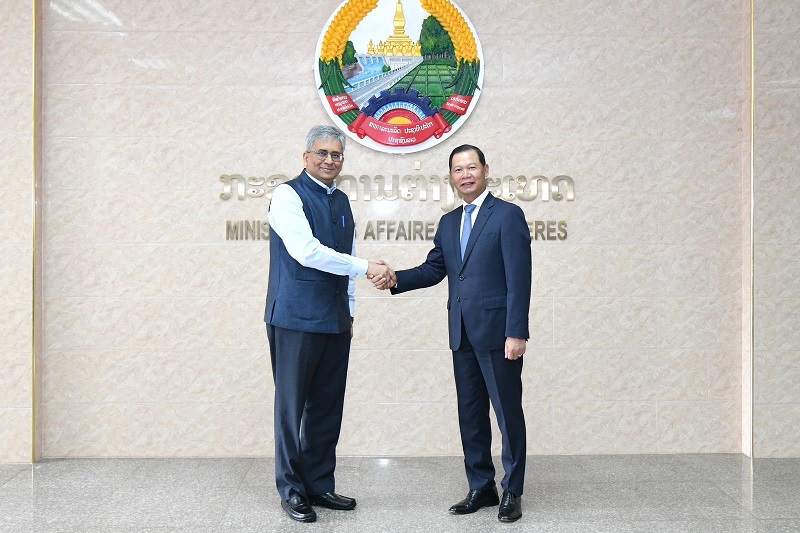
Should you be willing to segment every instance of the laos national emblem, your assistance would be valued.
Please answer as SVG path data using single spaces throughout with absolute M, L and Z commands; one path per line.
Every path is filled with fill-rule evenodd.
M 319 95 L 326 110 L 337 126 L 362 145 L 387 153 L 411 153 L 435 146 L 453 134 L 466 120 L 476 105 L 483 82 L 483 61 L 480 44 L 472 25 L 462 11 L 451 0 L 346 0 L 331 17 L 318 42 L 315 74 Z

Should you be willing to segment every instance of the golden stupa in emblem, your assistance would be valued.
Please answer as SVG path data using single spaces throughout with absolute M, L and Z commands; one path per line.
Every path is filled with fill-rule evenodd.
M 413 41 L 405 32 L 406 21 L 403 12 L 401 0 L 397 0 L 396 12 L 393 20 L 394 32 L 384 41 L 379 41 L 378 47 L 374 45 L 372 40 L 370 39 L 368 47 L 368 55 L 397 56 L 421 56 L 421 44 Z

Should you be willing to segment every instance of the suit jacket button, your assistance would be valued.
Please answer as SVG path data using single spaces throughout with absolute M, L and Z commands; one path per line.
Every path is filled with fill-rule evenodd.
M 459 296 L 458 298 L 457 296 L 456 301 L 460 302 L 461 298 Z
M 463 281 L 465 279 L 463 275 L 460 275 L 459 278 L 460 281 Z

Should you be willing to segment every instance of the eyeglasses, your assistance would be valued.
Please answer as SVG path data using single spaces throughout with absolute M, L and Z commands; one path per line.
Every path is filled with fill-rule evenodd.
M 344 159 L 344 154 L 340 152 L 330 152 L 326 150 L 318 150 L 316 151 L 308 151 L 305 153 L 313 153 L 322 161 L 326 160 L 330 156 L 333 162 L 340 162 Z

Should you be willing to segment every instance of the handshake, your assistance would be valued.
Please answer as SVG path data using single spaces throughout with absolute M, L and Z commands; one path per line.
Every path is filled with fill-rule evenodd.
M 394 271 L 385 261 L 381 260 L 377 262 L 369 261 L 368 268 L 366 275 L 368 279 L 372 282 L 375 288 L 381 290 L 385 290 L 394 287 L 397 283 L 397 279 Z

